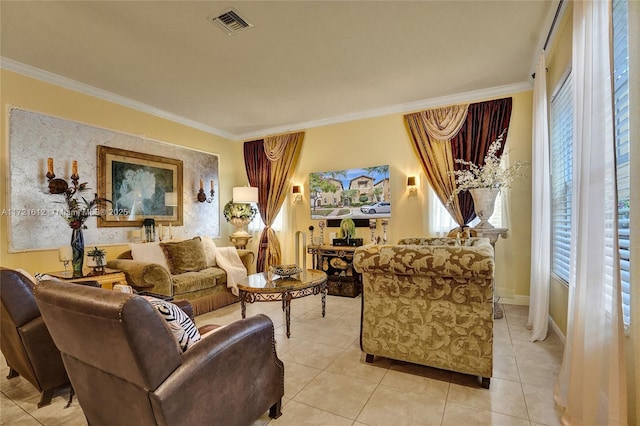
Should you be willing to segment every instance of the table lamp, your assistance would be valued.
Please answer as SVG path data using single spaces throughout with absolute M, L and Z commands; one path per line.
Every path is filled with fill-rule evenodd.
M 59 257 L 59 261 L 63 262 L 65 270 L 64 271 L 66 276 L 67 272 L 67 267 L 69 263 L 69 262 L 73 260 L 73 254 L 72 247 L 70 246 L 63 246 L 59 248 L 58 253 Z

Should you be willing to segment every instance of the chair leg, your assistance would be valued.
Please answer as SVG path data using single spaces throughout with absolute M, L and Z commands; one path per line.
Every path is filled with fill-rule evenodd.
M 54 390 L 55 389 L 49 389 L 51 390 L 42 391 L 40 400 L 37 405 L 39 409 L 40 408 L 50 404 L 53 396 Z
M 489 389 L 490 387 L 490 378 L 486 377 L 482 377 L 482 387 L 486 389 Z
M 73 395 L 74 397 L 75 393 L 73 386 L 71 386 L 70 391 L 70 393 L 68 401 L 64 408 L 68 408 L 71 406 L 73 399 Z
M 368 363 L 373 363 L 374 359 L 374 355 L 372 354 L 366 354 L 365 362 L 366 361 Z
M 6 378 L 9 379 L 11 379 L 19 376 L 19 373 L 11 367 L 10 366 L 9 373 Z
M 269 417 L 275 419 L 276 419 L 281 416 L 281 405 L 282 401 L 280 398 L 275 404 L 270 407 L 269 412 Z

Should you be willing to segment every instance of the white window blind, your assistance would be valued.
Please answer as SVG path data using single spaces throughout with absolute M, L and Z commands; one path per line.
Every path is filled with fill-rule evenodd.
M 620 258 L 620 273 L 622 292 L 623 318 L 625 326 L 629 326 L 630 322 L 630 232 L 629 223 L 630 211 L 629 207 L 630 193 L 629 162 L 629 104 L 628 23 L 628 6 L 626 0 L 613 0 L 613 46 L 614 86 L 614 112 L 618 198 L 618 238 Z
M 550 144 L 552 207 L 551 228 L 551 242 L 552 272 L 567 283 L 569 282 L 571 245 L 571 216 L 572 180 L 573 176 L 572 169 L 572 100 L 571 77 L 570 73 L 560 86 L 552 98 L 550 108 Z

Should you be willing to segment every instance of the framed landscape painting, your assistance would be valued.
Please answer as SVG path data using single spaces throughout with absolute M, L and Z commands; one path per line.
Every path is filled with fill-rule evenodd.
M 391 193 L 389 181 L 390 174 L 388 165 L 378 166 L 309 173 L 309 185 L 311 200 L 311 219 L 340 219 L 348 217 L 354 219 L 372 219 L 391 216 Z
M 98 196 L 112 201 L 104 215 L 98 217 L 98 227 L 129 227 L 142 226 L 144 219 L 154 219 L 157 224 L 163 223 L 178 226 L 183 225 L 183 205 L 182 196 L 183 164 L 181 160 L 173 159 L 99 145 L 97 149 L 98 175 Z

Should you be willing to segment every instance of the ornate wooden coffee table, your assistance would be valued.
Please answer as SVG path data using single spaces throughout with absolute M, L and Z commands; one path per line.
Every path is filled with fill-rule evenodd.
M 275 301 L 282 300 L 282 308 L 285 313 L 286 323 L 286 334 L 289 339 L 290 335 L 290 312 L 291 300 L 311 295 L 321 294 L 322 306 L 322 316 L 325 317 L 325 312 L 327 288 L 327 275 L 323 271 L 317 270 L 309 269 L 289 277 L 284 277 L 268 272 L 264 272 L 250 275 L 238 284 L 239 296 L 241 304 L 241 312 L 242 318 L 246 318 L 246 303 L 253 303 L 257 301 Z

